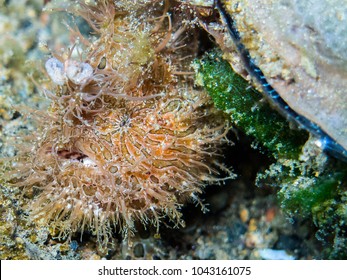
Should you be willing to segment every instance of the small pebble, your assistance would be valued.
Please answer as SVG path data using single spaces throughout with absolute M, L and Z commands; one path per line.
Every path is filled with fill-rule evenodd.
M 138 258 L 143 258 L 145 253 L 143 245 L 140 243 L 139 243 L 135 245 L 133 251 L 135 257 Z
M 75 251 L 78 247 L 78 242 L 76 240 L 72 240 L 70 244 L 70 248 Z
M 240 220 L 241 218 L 242 222 L 246 223 L 249 219 L 249 211 L 245 208 L 244 208 L 240 210 L 239 214 L 240 216 Z
M 256 220 L 252 218 L 249 222 L 248 231 L 253 232 L 257 230 L 257 225 Z
M 276 209 L 273 207 L 269 209 L 266 212 L 266 221 L 270 223 L 271 222 L 272 222 L 276 215 Z
M 89 259 L 90 260 L 99 260 L 102 258 L 100 256 L 96 254 L 92 254 Z
M 265 249 L 260 249 L 258 251 L 262 259 L 267 260 L 294 260 L 295 258 L 296 257 L 287 254 L 285 250 L 281 250 Z

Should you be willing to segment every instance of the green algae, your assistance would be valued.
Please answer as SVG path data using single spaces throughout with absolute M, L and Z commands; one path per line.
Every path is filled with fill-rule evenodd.
M 324 172 L 317 177 L 313 174 L 301 175 L 290 177 L 287 173 L 278 174 L 278 183 L 281 188 L 278 193 L 278 197 L 282 208 L 286 213 L 292 217 L 300 217 L 311 220 L 317 228 L 316 237 L 326 246 L 321 257 L 332 259 L 342 259 L 347 258 L 347 210 L 347 199 L 347 190 L 346 186 L 347 176 L 347 167 L 344 163 L 329 162 L 326 166 Z
M 325 201 L 329 201 L 335 198 L 337 194 L 338 188 L 341 187 L 343 177 L 347 174 L 340 172 L 334 172 L 336 173 L 323 175 L 316 178 L 312 177 L 308 177 L 305 184 L 304 182 L 296 188 L 295 185 L 290 185 L 294 182 L 287 179 L 286 182 L 282 182 L 283 187 L 279 193 L 279 197 L 283 208 L 293 213 L 298 212 L 305 216 L 311 214 L 315 214 L 317 210 Z
M 305 131 L 293 130 L 285 118 L 271 108 L 268 103 L 262 101 L 262 96 L 259 92 L 249 85 L 249 83 L 240 76 L 234 72 L 228 62 L 222 59 L 220 52 L 216 51 L 212 51 L 194 64 L 197 74 L 197 83 L 203 85 L 212 98 L 216 107 L 229 115 L 233 124 L 248 135 L 253 137 L 259 143 L 268 149 L 275 158 L 298 158 L 302 148 L 308 137 L 308 135 Z

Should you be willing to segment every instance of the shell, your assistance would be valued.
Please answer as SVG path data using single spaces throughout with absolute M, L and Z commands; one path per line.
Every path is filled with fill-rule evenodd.
M 277 97 L 283 104 L 281 109 L 287 110 L 287 115 L 298 122 L 301 127 L 305 128 L 317 137 L 317 145 L 341 158 L 347 159 L 347 96 L 346 92 L 347 84 L 347 35 L 347 1 L 329 0 L 324 0 L 317 2 L 306 0 L 284 0 L 280 1 L 266 0 L 242 0 L 238 1 L 217 1 L 217 6 L 229 29 L 225 34 L 221 44 L 224 51 L 229 52 L 226 56 L 235 70 L 242 74 L 246 70 L 259 85 L 261 90 L 269 95 L 277 106 Z M 230 44 L 230 34 L 235 31 L 233 40 L 235 44 Z M 245 57 L 248 62 L 248 68 L 245 64 Z M 261 73 L 255 78 L 257 70 Z M 269 84 L 269 89 L 263 86 Z

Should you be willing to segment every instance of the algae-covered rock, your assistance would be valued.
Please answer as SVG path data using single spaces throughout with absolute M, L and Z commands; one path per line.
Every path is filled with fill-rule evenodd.
M 219 51 L 213 51 L 195 63 L 195 68 L 197 72 L 197 82 L 204 87 L 212 97 L 216 107 L 229 114 L 233 124 L 241 129 L 248 135 L 254 137 L 256 141 L 267 148 L 275 158 L 283 157 L 290 158 L 297 158 L 301 152 L 301 149 L 308 137 L 307 132 L 291 129 L 286 119 L 273 110 L 267 103 L 261 101 L 262 95 L 249 85 L 249 83 L 240 76 L 234 72 L 228 62 L 223 59 Z
M 223 1 L 225 8 L 235 22 L 235 26 L 240 35 L 241 42 L 249 52 L 253 60 L 265 76 L 266 80 L 295 112 L 319 126 L 324 132 L 347 150 L 347 70 L 345 65 L 347 41 L 346 36 L 347 16 L 347 6 L 345 1 L 331 0 L 316 1 L 304 0 L 285 1 L 261 0 L 242 0 L 240 1 Z M 232 51 L 233 47 L 229 33 L 224 32 L 225 38 L 217 40 L 225 52 L 225 56 L 237 72 L 242 73 L 244 68 L 238 54 Z

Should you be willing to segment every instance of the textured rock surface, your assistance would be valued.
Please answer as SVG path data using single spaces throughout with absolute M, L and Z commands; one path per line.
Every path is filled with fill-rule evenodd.
M 306 0 L 302 1 L 296 0 L 292 1 L 284 0 L 280 1 L 266 0 L 243 0 L 241 1 L 227 1 L 227 9 L 232 14 L 236 21 L 244 43 L 272 86 L 279 92 L 282 97 L 295 111 L 316 123 L 346 149 L 347 145 L 347 97 L 346 93 L 347 81 L 346 53 L 347 43 L 346 31 L 347 27 L 347 5 L 345 1 L 329 0 L 316 1 Z M 231 55 L 230 59 L 235 69 L 238 70 L 237 59 Z

